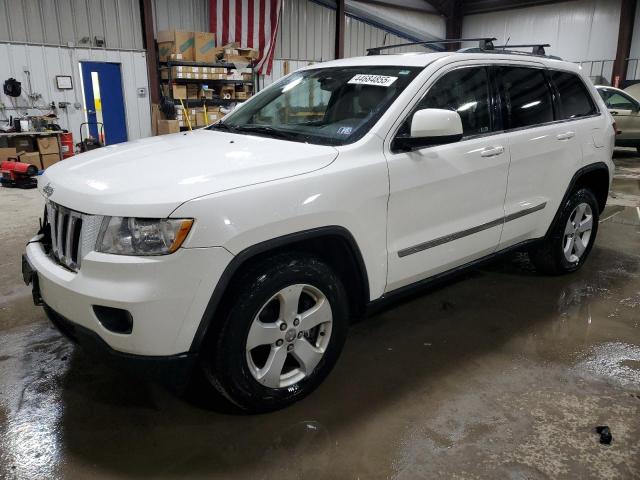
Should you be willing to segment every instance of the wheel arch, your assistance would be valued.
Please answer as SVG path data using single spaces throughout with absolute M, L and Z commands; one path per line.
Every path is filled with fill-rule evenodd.
M 352 316 L 362 315 L 369 300 L 369 280 L 365 264 L 359 248 L 353 236 L 346 228 L 339 226 L 327 226 L 302 231 L 267 240 L 248 247 L 235 256 L 225 269 L 214 289 L 191 344 L 189 352 L 198 352 L 216 318 L 226 293 L 232 285 L 233 281 L 245 268 L 264 257 L 284 250 L 291 251 L 299 251 L 316 255 L 327 262 L 341 278 L 349 291 L 349 308 Z
M 604 210 L 609 191 L 610 181 L 610 172 L 608 166 L 603 162 L 597 162 L 586 166 L 578 170 L 571 179 L 556 213 L 547 231 L 546 236 L 548 237 L 554 226 L 559 219 L 563 207 L 572 193 L 581 188 L 586 187 L 592 190 L 598 202 L 600 214 Z

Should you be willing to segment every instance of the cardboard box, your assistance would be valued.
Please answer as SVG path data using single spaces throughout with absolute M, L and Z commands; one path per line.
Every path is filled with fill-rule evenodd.
M 35 150 L 33 141 L 31 137 L 14 137 L 10 139 L 9 146 L 13 147 L 19 152 L 23 151 L 26 152 L 34 152 Z
M 198 85 L 188 84 L 187 86 L 186 84 L 187 94 L 187 99 L 199 99 L 200 97 L 200 86 Z
M 179 120 L 158 120 L 158 135 L 161 135 L 175 133 L 179 133 L 180 129 Z
M 207 88 L 203 88 L 201 91 L 201 97 L 207 99 L 213 99 L 214 95 L 214 90 Z
M 57 139 L 54 135 L 49 137 L 38 137 L 37 140 L 38 149 L 39 153 L 44 154 L 59 154 L 59 147 Z
M 172 53 L 174 54 L 170 54 L 169 58 L 171 59 L 169 60 L 176 61 L 183 60 L 183 56 L 182 54 L 178 54 Z
M 234 99 L 235 95 L 235 88 L 234 86 L 224 85 L 220 90 L 220 97 L 223 99 L 228 99 L 226 100 Z
M 41 155 L 41 160 L 43 169 L 45 169 L 54 164 L 60 161 L 60 157 L 58 153 L 53 153 L 49 154 L 45 154 Z
M 204 62 L 211 63 L 215 62 L 217 58 L 216 55 L 217 54 L 215 46 L 215 34 L 207 32 L 194 32 L 195 40 L 195 60 L 199 62 Z
M 172 84 L 172 97 L 175 99 L 187 99 L 187 85 L 178 85 L 174 84 L 173 86 Z
M 176 30 L 167 30 L 157 32 L 157 38 L 159 57 L 160 61 L 166 61 L 171 60 L 171 54 L 176 55 L 180 54 L 182 56 L 182 60 L 193 61 L 195 57 L 194 52 L 194 45 L 195 41 L 193 32 L 180 31 Z
M 40 153 L 36 152 L 21 152 L 17 155 L 20 162 L 28 163 L 37 167 L 39 170 L 43 168 L 40 157 Z
M 251 95 L 247 92 L 241 91 L 238 91 L 234 92 L 234 98 L 240 100 L 246 100 Z
M 0 148 L 0 162 L 16 156 L 17 152 L 15 148 Z
M 237 52 L 238 55 L 243 56 L 252 61 L 258 58 L 258 52 L 256 49 L 248 48 L 241 48 L 237 49 L 238 53 Z
M 207 121 L 207 117 L 204 111 L 201 111 L 196 113 L 196 126 L 205 126 L 208 124 Z

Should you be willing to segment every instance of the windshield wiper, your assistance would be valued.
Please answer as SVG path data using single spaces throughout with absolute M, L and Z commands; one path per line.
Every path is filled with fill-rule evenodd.
M 220 121 L 210 126 L 209 125 L 208 129 L 212 129 L 225 130 L 230 132 L 234 132 L 235 128 L 223 122 Z
M 288 132 L 276 129 L 270 126 L 266 125 L 251 124 L 239 125 L 234 127 L 235 132 L 242 132 L 264 134 L 276 138 L 291 140 L 295 140 L 299 141 L 300 135 L 292 132 Z

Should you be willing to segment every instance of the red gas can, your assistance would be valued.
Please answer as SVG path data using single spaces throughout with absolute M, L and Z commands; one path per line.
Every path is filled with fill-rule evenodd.
M 63 158 L 67 158 L 74 155 L 74 146 L 72 133 L 68 132 L 66 133 L 61 133 L 60 135 L 61 147 Z

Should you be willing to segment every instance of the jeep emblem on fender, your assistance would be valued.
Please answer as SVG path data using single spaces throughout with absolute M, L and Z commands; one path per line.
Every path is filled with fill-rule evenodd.
M 53 185 L 52 187 L 51 183 L 48 183 L 43 189 L 43 193 L 48 197 L 49 197 L 53 194 L 54 190 Z

